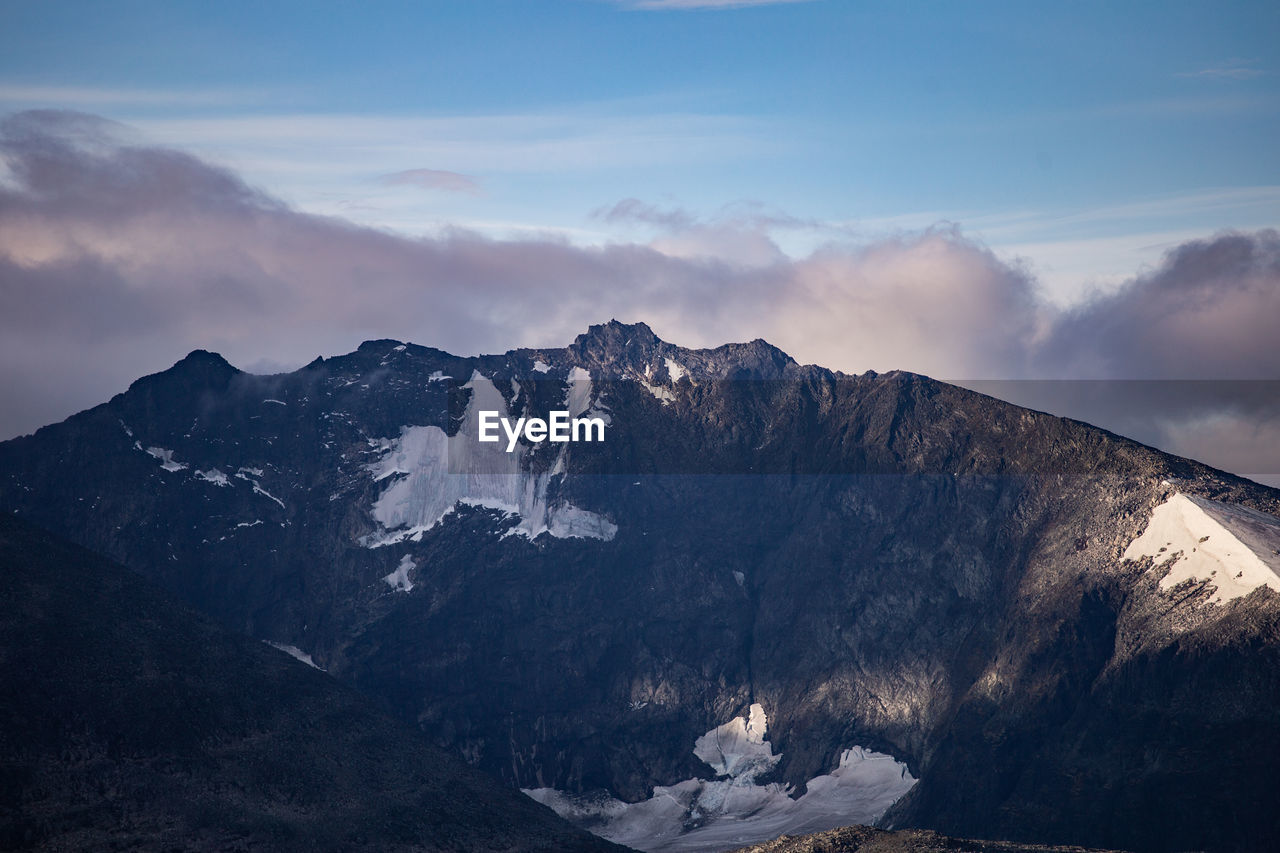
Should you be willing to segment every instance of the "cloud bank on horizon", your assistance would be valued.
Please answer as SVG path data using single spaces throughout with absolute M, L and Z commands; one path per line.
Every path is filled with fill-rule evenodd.
M 1183 243 L 1122 285 L 1066 309 L 1044 298 L 1029 269 L 1003 260 L 950 224 L 860 244 L 837 239 L 801 258 L 788 257 L 769 237 L 779 217 L 747 208 L 709 221 L 628 198 L 597 215 L 643 222 L 660 230 L 651 242 L 582 247 L 552 238 L 497 240 L 461 229 L 416 239 L 294 209 L 227 170 L 180 150 L 135 143 L 122 125 L 81 113 L 32 110 L 0 122 L 0 334 L 0 382 L 7 389 L 0 436 L 11 437 L 106 399 L 140 375 L 164 368 L 195 347 L 215 350 L 247 369 L 280 369 L 351 349 L 369 337 L 396 337 L 464 354 L 567 344 L 589 324 L 611 318 L 648 322 L 663 339 L 689 347 L 763 337 L 800 360 L 850 372 L 903 369 L 944 377 L 976 379 L 1161 380 L 1280 380 L 1280 235 L 1274 230 L 1222 233 Z M 1229 440 L 1234 471 L 1280 473 L 1280 431 L 1275 401 L 1254 393 L 1247 404 L 1210 399 L 1195 411 L 1169 409 L 1150 434 L 1134 436 L 1212 461 L 1213 446 Z M 472 192 L 463 174 L 423 172 L 389 177 L 432 189 Z

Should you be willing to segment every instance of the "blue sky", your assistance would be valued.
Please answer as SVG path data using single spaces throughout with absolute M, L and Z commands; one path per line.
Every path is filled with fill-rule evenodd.
M 83 110 L 126 123 L 146 141 L 181 147 L 225 165 L 297 207 L 417 235 L 463 226 L 497 237 L 550 232 L 582 245 L 663 239 L 676 223 L 712 226 L 748 220 L 792 257 L 830 241 L 860 241 L 948 220 L 1007 259 L 1022 258 L 1050 296 L 1065 303 L 1124 280 L 1181 241 L 1226 229 L 1280 225 L 1280 5 L 1273 3 L 877 3 L 848 0 L 740 4 L 537 0 L 391 3 L 8 2 L 0 8 L 0 112 L 50 106 Z M 644 216 L 602 215 L 627 198 L 646 204 Z

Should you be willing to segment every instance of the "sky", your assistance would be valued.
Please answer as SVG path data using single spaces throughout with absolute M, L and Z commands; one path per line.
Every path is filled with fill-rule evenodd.
M 842 0 L 537 0 L 397 3 L 7 2 L 0 7 L 0 378 L 6 396 L 0 438 L 22 433 L 98 402 L 198 347 L 218 350 L 244 368 L 275 371 L 355 348 L 363 338 L 394 337 L 465 353 L 562 344 L 602 319 L 647 320 L 666 340 L 698 347 L 764 336 L 799 359 L 851 372 L 903 368 L 951 379 L 1251 381 L 1244 403 L 1168 385 L 1153 398 L 1209 400 L 1126 427 L 1136 437 L 1259 476 L 1280 473 L 1280 430 L 1265 382 L 1280 380 L 1280 6 L 1274 3 L 925 3 Z M 1113 417 L 1071 393 L 1066 413 Z

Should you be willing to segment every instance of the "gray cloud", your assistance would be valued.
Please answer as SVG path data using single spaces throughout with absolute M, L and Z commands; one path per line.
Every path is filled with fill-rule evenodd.
M 1034 355 L 1039 372 L 1069 377 L 1183 379 L 1280 379 L 1280 234 L 1271 229 L 1249 234 L 1223 233 L 1211 239 L 1188 242 L 1168 252 L 1159 268 L 1133 279 L 1117 292 L 1096 299 L 1057 318 L 1050 334 Z
M 393 336 L 465 354 L 567 343 L 588 324 L 610 318 L 648 321 L 663 338 L 692 347 L 764 337 L 802 360 L 849 371 L 907 369 L 942 377 L 1113 379 L 1278 379 L 1280 368 L 1275 322 L 1280 316 L 1280 241 L 1274 231 L 1223 235 L 1176 248 L 1159 267 L 1073 311 L 1063 313 L 1038 298 L 1035 277 L 948 226 L 861 246 L 835 242 L 799 260 L 784 256 L 768 237 L 771 215 L 740 209 L 710 222 L 629 199 L 600 213 L 658 224 L 664 234 L 651 245 L 617 244 L 585 249 L 551 239 L 494 241 L 460 229 L 435 238 L 411 239 L 291 209 L 233 174 L 181 152 L 138 144 L 127 128 L 77 113 L 21 113 L 0 122 L 0 151 L 8 173 L 0 192 L 0 435 L 14 435 L 102 401 L 142 374 L 165 368 L 194 347 L 216 350 L 238 365 L 298 365 L 323 355 L 350 351 L 366 338 Z M 1264 410 L 1220 402 L 1216 407 L 1171 411 L 1157 437 L 1166 447 L 1212 454 L 1213 436 L 1256 454 L 1224 461 L 1243 473 L 1280 471 L 1280 458 L 1268 458 Z M 1097 406 L 1099 422 L 1124 418 Z M 1205 410 L 1236 419 L 1212 421 Z
M 635 198 L 626 198 L 612 205 L 599 208 L 592 213 L 593 218 L 612 224 L 625 223 L 636 223 L 656 226 L 667 229 L 686 229 L 695 224 L 696 220 L 689 212 L 679 208 L 662 208 Z
M 481 192 L 480 184 L 475 178 L 456 172 L 421 168 L 402 171 L 385 175 L 379 179 L 382 184 L 394 186 L 410 186 L 423 189 L 462 193 L 477 195 Z

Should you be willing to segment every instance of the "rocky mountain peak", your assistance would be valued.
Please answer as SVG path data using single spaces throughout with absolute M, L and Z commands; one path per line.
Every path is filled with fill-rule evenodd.
M 202 349 L 195 349 L 175 364 L 171 370 L 194 371 L 213 371 L 230 374 L 239 372 L 237 368 L 231 365 L 223 356 L 218 353 Z
M 607 323 L 590 326 L 587 332 L 578 336 L 568 350 L 579 361 L 608 374 L 652 376 L 656 372 L 669 376 L 673 382 L 685 374 L 714 379 L 779 379 L 798 364 L 789 355 L 762 339 L 741 343 L 726 344 L 712 349 L 688 349 L 663 341 L 643 322 L 632 324 L 611 320 Z
M 585 333 L 579 335 L 568 349 L 576 359 L 589 365 L 598 366 L 609 372 L 625 373 L 629 369 L 635 369 L 655 359 L 661 349 L 667 346 L 646 323 L 627 324 L 611 319 L 608 323 L 591 325 Z
M 173 385 L 191 388 L 224 388 L 234 376 L 242 372 L 229 363 L 220 354 L 197 348 L 165 371 L 140 378 L 131 385 L 130 390 L 139 390 Z

